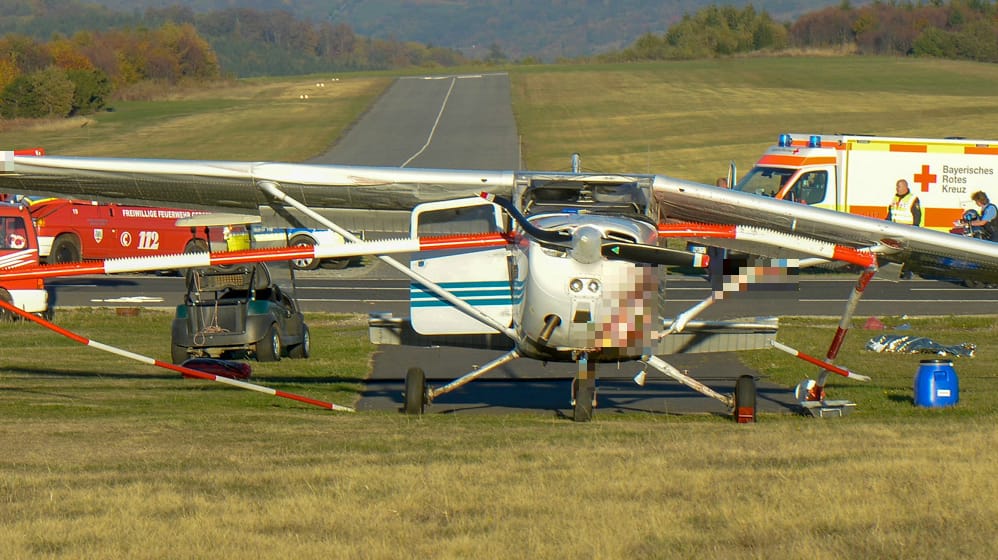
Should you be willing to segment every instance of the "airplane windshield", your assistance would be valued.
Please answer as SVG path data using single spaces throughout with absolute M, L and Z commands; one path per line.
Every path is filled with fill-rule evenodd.
M 775 196 L 786 183 L 797 171 L 797 169 L 771 168 L 769 167 L 755 167 L 733 188 L 736 190 L 770 197 Z
M 527 215 L 552 212 L 579 211 L 590 213 L 608 213 L 644 216 L 648 213 L 649 197 L 645 189 L 636 182 L 620 183 L 604 183 L 594 182 L 590 183 L 574 181 L 539 180 L 533 182 L 523 195 L 521 206 Z

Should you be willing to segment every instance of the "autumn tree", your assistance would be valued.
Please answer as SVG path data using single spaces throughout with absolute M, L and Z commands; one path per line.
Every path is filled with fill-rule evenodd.
M 112 91 L 111 81 L 103 71 L 96 69 L 71 69 L 66 71 L 66 76 L 74 85 L 70 115 L 81 114 L 90 114 L 103 109 Z
M 707 58 L 761 50 L 773 50 L 785 48 L 788 43 L 788 32 L 784 26 L 776 22 L 765 12 L 759 13 L 750 5 L 741 10 L 728 6 L 722 7 L 711 5 L 691 15 L 687 13 L 681 21 L 669 28 L 663 36 L 644 34 L 629 48 L 624 51 L 621 60 L 645 60 Z
M 25 118 L 64 117 L 70 114 L 73 106 L 74 84 L 66 75 L 66 71 L 55 66 L 50 67 L 18 77 L 6 87 L 0 96 L 0 113 L 7 118 Z

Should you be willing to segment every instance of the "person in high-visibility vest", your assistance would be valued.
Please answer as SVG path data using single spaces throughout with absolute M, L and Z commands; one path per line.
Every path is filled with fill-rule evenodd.
M 905 179 L 899 179 L 896 184 L 896 194 L 888 208 L 887 220 L 902 224 L 908 225 L 921 226 L 921 209 L 919 199 L 909 190 L 908 183 Z
M 921 225 L 921 209 L 919 199 L 911 192 L 905 179 L 899 179 L 896 183 L 896 193 L 888 208 L 887 220 L 901 224 L 919 226 Z M 911 279 L 915 276 L 905 265 L 902 269 L 900 278 L 906 280 Z

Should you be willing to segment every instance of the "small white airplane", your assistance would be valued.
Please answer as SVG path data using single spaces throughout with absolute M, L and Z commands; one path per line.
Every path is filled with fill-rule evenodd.
M 337 258 L 374 253 L 412 279 L 410 318 L 371 316 L 372 340 L 379 343 L 424 343 L 507 348 L 509 352 L 441 387 L 429 388 L 423 370 L 409 369 L 405 382 L 404 411 L 418 415 L 436 398 L 518 357 L 578 364 L 571 396 L 575 420 L 590 420 L 596 403 L 596 363 L 637 361 L 645 365 L 634 378 L 641 385 L 649 368 L 728 405 L 739 422 L 755 421 L 755 385 L 752 376 L 739 378 L 733 395 L 723 395 L 662 360 L 661 355 L 775 347 L 820 367 L 818 378 L 800 383 L 796 393 L 804 409 L 816 416 L 842 414 L 855 404 L 826 399 L 825 384 L 831 373 L 862 381 L 870 379 L 833 364 L 863 291 L 884 262 L 903 264 L 908 269 L 998 282 L 998 244 L 655 175 L 583 173 L 576 155 L 570 172 L 436 170 L 269 163 L 16 156 L 10 153 L 0 163 L 0 191 L 187 206 L 229 211 L 299 213 L 351 241 L 339 247 L 315 246 L 240 255 L 202 254 L 175 256 L 173 261 L 134 259 L 103 263 L 101 272 L 199 266 L 242 259 Z M 704 256 L 662 247 L 662 240 L 672 237 L 773 259 L 784 271 L 836 261 L 861 269 L 825 359 L 808 356 L 776 341 L 777 320 L 705 321 L 696 318 L 711 305 L 758 283 L 787 282 L 788 276 L 770 267 L 742 267 L 738 273 L 718 278 L 711 296 L 668 319 L 661 317 L 661 268 L 674 265 L 706 265 Z M 372 210 L 406 217 L 409 237 L 397 240 L 365 241 L 326 217 Z M 64 275 L 85 269 L 77 265 L 74 272 L 46 266 L 28 274 Z M 407 266 L 386 255 L 418 252 Z

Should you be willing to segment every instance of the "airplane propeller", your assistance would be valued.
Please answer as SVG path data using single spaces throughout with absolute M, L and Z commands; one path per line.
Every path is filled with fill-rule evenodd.
M 601 255 L 610 260 L 622 260 L 632 262 L 668 266 L 683 266 L 704 267 L 708 265 L 709 259 L 707 255 L 649 245 L 609 241 L 603 243 L 601 247 Z
M 641 264 L 704 267 L 708 265 L 709 259 L 707 255 L 672 249 L 652 245 L 633 243 L 617 240 L 604 240 L 595 228 L 584 226 L 577 229 L 574 235 L 566 232 L 546 230 L 533 225 L 515 206 L 511 200 L 489 193 L 482 193 L 481 196 L 506 210 L 520 226 L 525 234 L 541 242 L 569 248 L 573 258 L 584 263 L 594 262 L 601 256 L 610 260 L 618 260 Z

